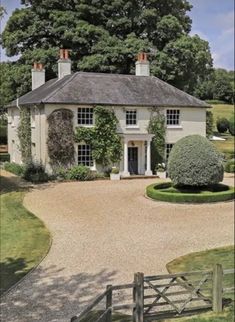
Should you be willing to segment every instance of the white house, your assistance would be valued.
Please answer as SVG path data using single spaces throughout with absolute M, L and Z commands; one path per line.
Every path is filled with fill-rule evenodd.
M 58 62 L 58 78 L 45 82 L 45 71 L 42 64 L 34 64 L 32 71 L 32 91 L 12 102 L 8 107 L 8 143 L 11 162 L 22 163 L 21 154 L 19 150 L 19 140 L 17 134 L 17 127 L 19 123 L 20 107 L 29 106 L 31 110 L 32 158 L 43 163 L 49 170 L 50 164 L 47 149 L 47 136 L 48 128 L 47 117 L 55 110 L 59 108 L 70 109 L 74 114 L 74 128 L 78 126 L 89 127 L 94 126 L 93 108 L 98 105 L 106 106 L 113 109 L 119 121 L 117 132 L 121 135 L 123 146 L 123 157 L 120 163 L 120 171 L 123 176 L 134 174 L 151 175 L 151 151 L 150 146 L 153 135 L 148 133 L 148 127 L 151 116 L 157 111 L 165 114 L 167 126 L 166 141 L 166 156 L 175 142 L 186 135 L 195 134 L 206 135 L 206 110 L 209 106 L 204 102 L 150 75 L 150 66 L 145 53 L 139 54 L 136 64 L 136 75 L 127 75 L 79 72 L 71 73 L 71 61 L 68 56 L 68 50 L 60 50 L 60 58 Z M 99 166 L 92 158 L 90 146 L 82 143 L 75 144 L 76 158 L 78 164 L 84 164 L 94 170 L 100 170 Z

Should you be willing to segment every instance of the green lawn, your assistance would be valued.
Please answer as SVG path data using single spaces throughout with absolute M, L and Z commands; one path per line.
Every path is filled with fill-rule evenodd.
M 220 118 L 224 117 L 228 119 L 230 119 L 234 114 L 234 107 L 233 105 L 223 104 L 217 104 L 219 105 L 214 104 L 212 109 L 209 109 L 212 111 L 214 119 L 214 127 L 215 135 L 226 139 L 226 141 L 213 141 L 213 142 L 218 149 L 220 151 L 226 155 L 228 159 L 233 158 L 234 154 L 234 144 L 235 144 L 234 140 L 234 136 L 231 136 L 229 132 L 222 134 L 217 133 L 216 125 L 216 121 L 220 116 Z
M 0 243 L 1 247 L 0 258 L 0 268 L 1 272 L 0 285 L 0 294 L 1 294 L 18 281 L 36 265 L 37 265 L 49 249 L 50 243 L 50 235 L 48 231 L 40 220 L 24 208 L 22 204 L 24 192 L 12 192 L 0 195 L 1 209 L 1 222 Z
M 212 109 L 209 110 L 212 111 L 214 119 L 215 129 L 216 127 L 216 121 L 219 116 L 220 118 L 224 117 L 228 119 L 233 116 L 234 111 L 234 107 L 233 105 L 225 104 L 214 104 L 216 105 L 212 105 Z

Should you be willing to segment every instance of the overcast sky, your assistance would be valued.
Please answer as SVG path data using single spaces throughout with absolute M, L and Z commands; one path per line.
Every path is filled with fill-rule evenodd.
M 193 21 L 191 34 L 197 34 L 202 38 L 209 41 L 214 62 L 214 66 L 229 69 L 234 69 L 234 0 L 188 0 L 193 6 L 193 10 L 189 13 Z M 0 3 L 6 8 L 7 14 L 4 18 L 1 24 L 1 29 L 3 30 L 9 16 L 15 8 L 20 8 L 20 0 L 0 0 Z M 5 56 L 4 50 L 1 54 L 1 60 L 13 59 Z

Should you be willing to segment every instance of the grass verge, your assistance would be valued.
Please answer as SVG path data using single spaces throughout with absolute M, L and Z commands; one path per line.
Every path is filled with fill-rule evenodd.
M 148 197 L 155 200 L 168 202 L 179 203 L 207 203 L 223 201 L 233 200 L 235 195 L 234 187 L 230 187 L 222 184 L 216 185 L 212 187 L 205 188 L 205 190 L 198 190 L 192 191 L 184 189 L 185 190 L 180 190 L 173 187 L 170 181 L 165 183 L 151 184 L 146 189 L 146 193 Z
M 17 282 L 24 276 L 34 267 L 36 266 L 47 252 L 50 245 L 50 236 L 49 232 L 41 221 L 35 216 L 24 208 L 22 204 L 24 192 L 13 192 L 4 194 L 0 195 L 1 209 L 1 226 L 0 243 L 1 247 L 0 268 L 1 272 L 0 283 L 1 287 L 0 294 L 2 294 Z

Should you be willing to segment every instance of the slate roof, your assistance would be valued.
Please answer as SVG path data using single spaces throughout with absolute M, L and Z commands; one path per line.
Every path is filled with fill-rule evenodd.
M 36 89 L 26 94 L 19 98 L 19 105 L 48 104 L 76 104 L 93 105 L 97 104 L 104 105 L 132 106 L 187 107 L 210 107 L 210 105 L 172 86 L 153 76 L 142 76 L 114 74 L 96 73 L 77 72 L 60 79 L 53 79 Z M 16 106 L 16 100 L 15 100 L 8 106 Z

